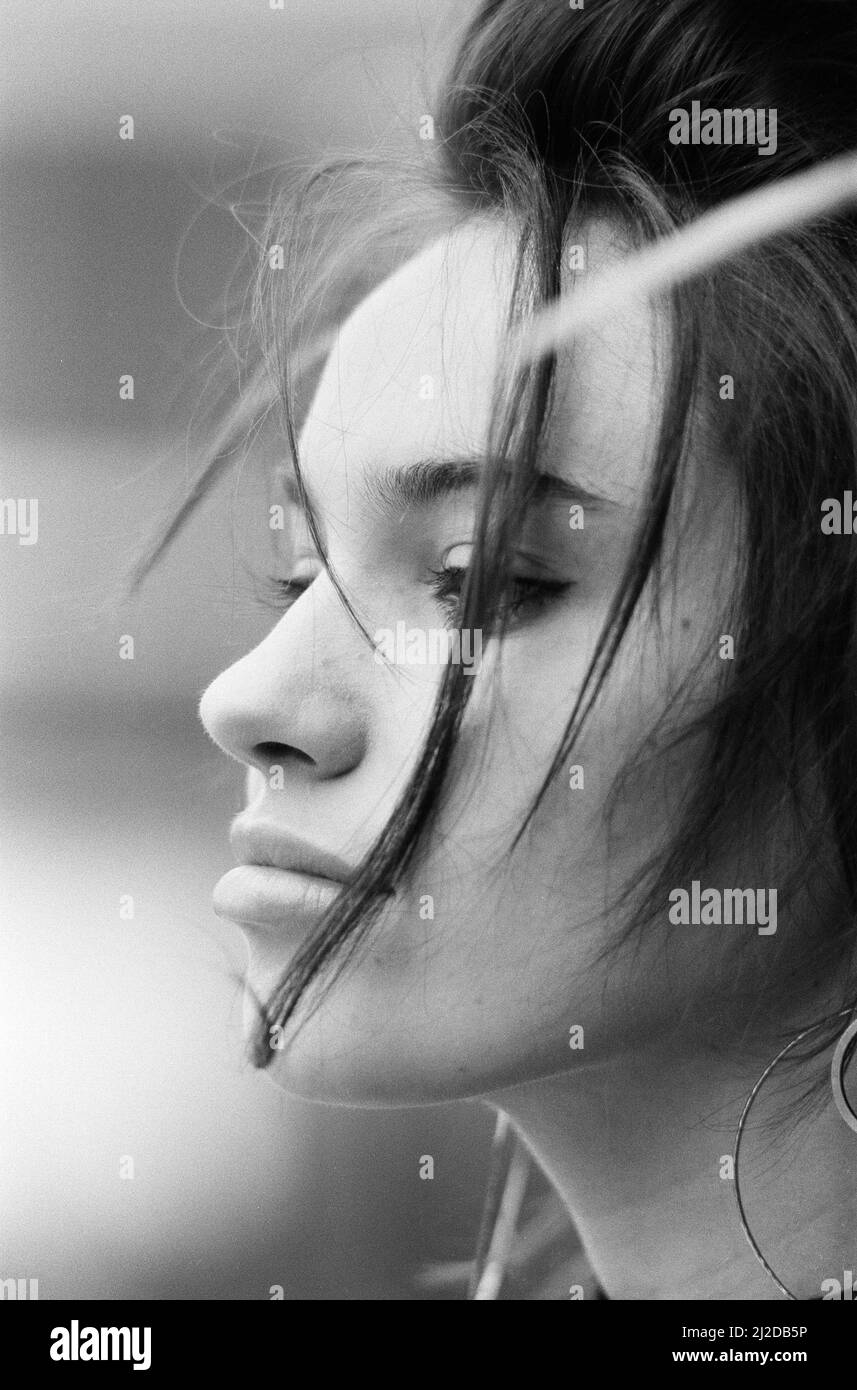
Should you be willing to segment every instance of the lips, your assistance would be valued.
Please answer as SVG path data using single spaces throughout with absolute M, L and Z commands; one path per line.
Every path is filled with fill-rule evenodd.
M 233 824 L 230 834 L 230 844 L 239 864 L 266 866 L 330 881 L 340 885 L 350 883 L 354 877 L 354 871 L 345 861 L 300 839 L 268 822 L 249 821 L 239 817 Z
M 283 930 L 312 927 L 330 909 L 345 885 L 353 880 L 354 872 L 345 861 L 294 836 L 273 824 L 239 817 L 233 824 L 230 841 L 239 866 L 226 874 L 214 888 L 213 905 L 216 913 L 244 927 Z

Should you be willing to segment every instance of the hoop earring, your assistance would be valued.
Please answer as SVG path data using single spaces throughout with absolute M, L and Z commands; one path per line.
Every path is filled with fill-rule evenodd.
M 737 1207 L 743 1233 L 756 1259 L 786 1298 L 792 1301 L 801 1301 L 780 1279 L 763 1255 L 749 1227 L 740 1188 L 739 1169 L 740 1149 L 746 1123 L 757 1095 L 768 1076 L 782 1059 L 805 1038 L 818 1031 L 825 1024 L 815 1024 L 801 1032 L 784 1047 L 767 1066 L 756 1082 L 745 1103 L 736 1131 L 733 1152 L 734 1187 Z M 857 1116 L 845 1093 L 843 1077 L 847 1066 L 857 1046 L 857 1018 L 853 1018 L 839 1039 L 831 1061 L 830 1076 L 834 1101 L 841 1116 L 849 1126 L 857 1132 Z M 834 1017 L 853 1016 L 853 1009 L 849 1007 L 840 1011 Z
M 489 1175 L 476 1252 L 467 1298 L 474 1301 L 496 1300 L 501 1290 L 529 1170 L 529 1158 L 517 1140 L 508 1117 L 502 1112 L 498 1112 L 489 1164 Z M 779 1051 L 757 1080 L 744 1105 L 736 1131 L 732 1157 L 736 1203 L 743 1233 L 756 1259 L 787 1299 L 800 1301 L 780 1279 L 763 1255 L 749 1227 L 740 1187 L 740 1153 L 745 1127 L 758 1092 L 776 1065 L 802 1041 L 825 1025 L 815 1024 L 800 1033 Z M 845 1093 L 844 1074 L 857 1048 L 857 1017 L 853 1017 L 838 1040 L 831 1062 L 830 1077 L 833 1098 L 840 1115 L 847 1125 L 857 1133 L 857 1113 Z M 852 1016 L 851 1007 L 840 1010 L 836 1017 Z
M 839 1039 L 831 1064 L 831 1081 L 835 1103 L 844 1122 L 857 1133 L 857 1114 L 845 1094 L 843 1076 L 857 1046 L 857 1018 L 855 1018 Z

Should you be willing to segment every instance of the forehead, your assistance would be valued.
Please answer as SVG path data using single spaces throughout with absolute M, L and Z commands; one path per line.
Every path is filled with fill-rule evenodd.
M 483 451 L 502 358 L 516 266 L 517 240 L 513 227 L 499 219 L 478 218 L 435 240 L 369 295 L 340 328 L 306 420 L 301 441 L 302 461 L 308 483 L 322 495 L 345 466 L 373 470 L 399 466 L 427 457 L 478 457 Z M 578 340 L 559 360 L 550 468 L 620 501 L 639 492 L 660 398 L 658 387 L 659 322 L 647 305 L 637 302 Z M 610 226 L 595 224 L 584 235 L 586 275 L 593 275 L 628 250 Z

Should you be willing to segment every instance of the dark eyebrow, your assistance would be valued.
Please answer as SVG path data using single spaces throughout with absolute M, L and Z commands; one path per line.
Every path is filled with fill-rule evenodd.
M 477 457 L 456 459 L 427 459 L 402 467 L 391 467 L 366 480 L 365 493 L 386 513 L 396 516 L 411 506 L 429 503 L 457 492 L 475 488 L 479 482 L 486 462 Z M 604 504 L 607 499 L 585 489 L 575 481 L 550 472 L 539 473 L 535 496 L 535 502 L 553 499 L 595 507 Z
M 391 466 L 383 469 L 376 475 L 369 475 L 363 482 L 364 493 L 384 514 L 398 520 L 412 506 L 424 505 L 459 492 L 473 489 L 478 486 L 486 460 L 474 457 L 453 458 L 424 459 L 401 467 Z M 598 508 L 608 503 L 608 499 L 586 489 L 576 481 L 548 471 L 541 471 L 538 476 L 534 501 L 538 503 L 554 499 L 591 508 Z M 283 470 L 281 477 L 282 485 L 290 501 L 299 506 L 301 500 L 297 482 L 289 471 Z M 318 512 L 307 490 L 308 499 L 314 511 Z
M 386 514 L 395 515 L 412 506 L 430 503 L 444 497 L 474 488 L 478 485 L 482 470 L 482 463 L 476 458 L 442 459 L 424 459 L 402 467 L 391 466 L 365 478 L 364 489 L 366 496 Z

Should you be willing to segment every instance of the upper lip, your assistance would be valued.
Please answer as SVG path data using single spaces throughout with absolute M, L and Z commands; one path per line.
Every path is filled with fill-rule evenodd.
M 335 855 L 302 840 L 287 831 L 268 822 L 243 820 L 239 817 L 233 824 L 230 833 L 230 844 L 239 863 L 262 865 L 324 878 L 341 883 L 348 883 L 354 878 L 354 871 L 346 862 Z

